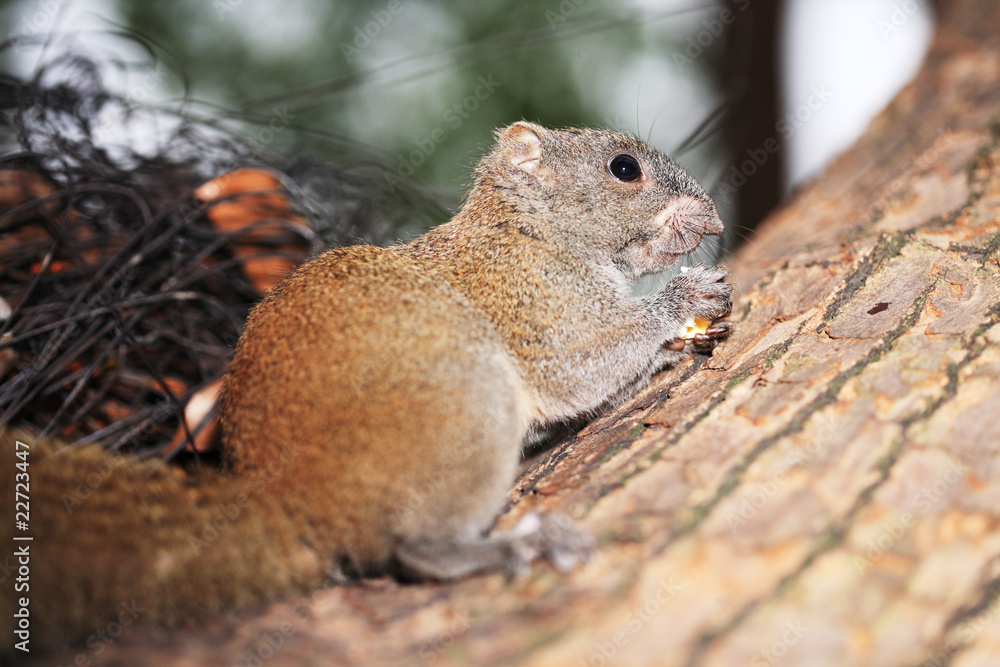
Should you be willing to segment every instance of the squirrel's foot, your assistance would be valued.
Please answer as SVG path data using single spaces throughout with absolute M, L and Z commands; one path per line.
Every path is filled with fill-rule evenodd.
M 465 537 L 423 537 L 404 542 L 396 548 L 395 559 L 403 574 L 423 579 L 452 580 L 481 572 L 503 570 L 513 576 L 523 573 L 531 563 L 541 557 L 547 558 L 557 570 L 566 571 L 590 560 L 596 552 L 596 544 L 589 534 L 575 527 L 568 517 L 558 514 L 542 515 L 530 514 L 520 520 L 513 530 L 491 537 L 472 539 Z
M 508 534 L 499 536 L 510 541 L 512 556 L 506 569 L 513 576 L 520 574 L 537 558 L 544 557 L 559 571 L 568 571 L 591 560 L 596 552 L 596 543 L 590 534 L 576 527 L 567 516 L 557 513 L 542 515 L 535 513 L 529 513 L 522 518 Z

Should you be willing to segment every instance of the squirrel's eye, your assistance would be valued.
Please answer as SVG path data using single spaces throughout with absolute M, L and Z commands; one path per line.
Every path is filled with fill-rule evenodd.
M 616 180 L 627 183 L 635 182 L 642 177 L 642 173 L 640 165 L 637 159 L 630 155 L 626 154 L 620 154 L 613 157 L 608 164 L 608 169 L 610 173 Z

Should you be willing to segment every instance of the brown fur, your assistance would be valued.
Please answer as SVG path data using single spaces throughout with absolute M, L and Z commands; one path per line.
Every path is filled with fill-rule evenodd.
M 629 297 L 629 280 L 665 268 L 721 227 L 714 205 L 702 188 L 676 164 L 630 136 L 589 130 L 552 131 L 520 122 L 499 133 L 497 147 L 480 163 L 475 186 L 457 217 L 406 246 L 336 248 L 304 265 L 253 309 L 236 351 L 222 396 L 221 415 L 227 470 L 188 480 L 161 466 L 122 459 L 93 450 L 51 453 L 39 442 L 32 454 L 32 637 L 41 644 L 85 636 L 111 621 L 124 601 L 145 609 L 139 621 L 170 624 L 248 605 L 319 584 L 332 566 L 363 574 L 393 566 L 421 577 L 450 578 L 485 569 L 516 568 L 538 553 L 585 558 L 592 548 L 589 538 L 565 523 L 494 538 L 482 537 L 503 505 L 527 433 L 555 422 L 592 413 L 627 396 L 663 366 L 683 358 L 693 346 L 668 345 L 687 317 L 718 318 L 728 313 L 730 289 L 723 270 L 697 267 L 648 297 Z M 642 166 L 642 179 L 627 183 L 611 177 L 607 162 L 621 152 L 634 156 Z M 62 498 L 97 469 L 104 470 L 94 492 L 68 512 Z M 729 329 L 719 322 L 699 342 L 709 347 Z M 12 602 L 8 585 L 0 602 L 0 614 L 9 623 Z M 0 476 L 0 491 L 10 497 L 10 473 Z M 12 450 L 12 435 L 3 434 L 5 458 Z M 10 520 L 0 537 L 10 543 Z

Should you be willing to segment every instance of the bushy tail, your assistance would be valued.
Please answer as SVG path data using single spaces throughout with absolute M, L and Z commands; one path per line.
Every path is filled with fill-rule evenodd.
M 0 492 L 5 510 L 0 518 L 0 607 L 1 655 L 18 653 L 17 644 L 25 638 L 32 653 L 116 629 L 148 623 L 171 625 L 257 604 L 265 600 L 318 585 L 323 580 L 324 560 L 303 542 L 301 529 L 286 516 L 274 495 L 266 493 L 267 479 L 239 480 L 218 471 L 193 477 L 163 465 L 109 455 L 98 449 L 63 449 L 0 428 Z

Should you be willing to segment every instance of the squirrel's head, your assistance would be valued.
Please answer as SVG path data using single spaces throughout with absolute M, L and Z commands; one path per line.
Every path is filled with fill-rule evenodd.
M 517 122 L 498 132 L 496 148 L 480 162 L 478 186 L 498 189 L 506 203 L 539 227 L 539 231 L 556 237 L 561 245 L 585 261 L 615 268 L 628 280 L 667 269 L 681 256 L 697 248 L 704 234 L 721 234 L 724 228 L 712 199 L 690 174 L 667 157 L 633 137 L 615 132 L 581 129 L 549 130 L 528 122 Z

